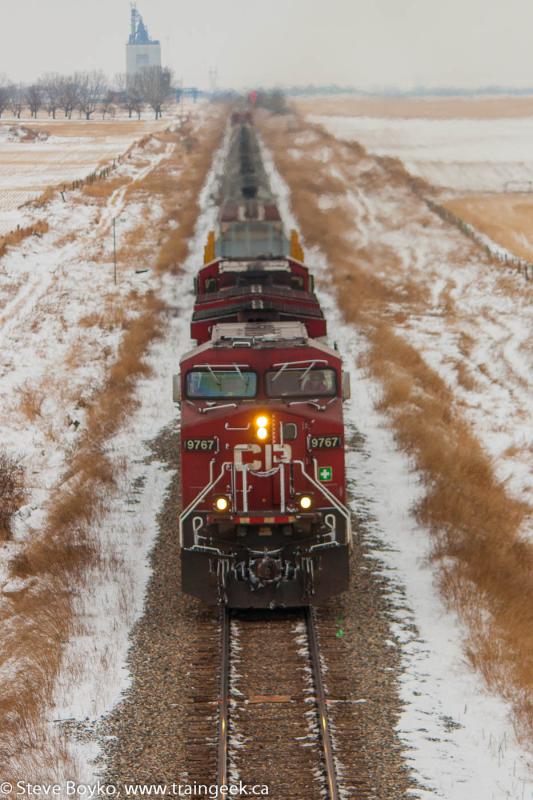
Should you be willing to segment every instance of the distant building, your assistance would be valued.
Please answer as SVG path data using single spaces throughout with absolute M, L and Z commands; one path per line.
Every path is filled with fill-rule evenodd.
M 127 80 L 130 80 L 144 68 L 154 66 L 161 67 L 161 47 L 159 41 L 150 39 L 149 33 L 141 15 L 136 6 L 135 2 L 131 3 L 131 30 L 128 42 L 126 46 L 126 72 Z

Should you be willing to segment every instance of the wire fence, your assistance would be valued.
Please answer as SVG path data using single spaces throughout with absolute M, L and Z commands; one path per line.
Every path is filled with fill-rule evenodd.
M 423 200 L 427 207 L 444 221 L 455 226 L 466 236 L 482 248 L 487 255 L 508 267 L 517 271 L 527 280 L 533 280 L 533 263 L 514 255 L 503 248 L 490 242 L 486 236 L 478 231 L 474 227 L 450 210 L 426 196 L 414 180 L 411 184 L 412 191 Z

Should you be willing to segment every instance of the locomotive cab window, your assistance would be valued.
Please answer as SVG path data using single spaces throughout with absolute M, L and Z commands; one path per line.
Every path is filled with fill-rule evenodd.
M 256 396 L 257 390 L 257 374 L 251 371 L 213 370 L 202 369 L 188 372 L 186 376 L 186 397 L 196 399 L 239 398 L 252 398 Z
M 336 370 L 329 368 L 318 368 L 310 369 L 306 368 L 292 369 L 287 368 L 283 370 L 268 370 L 265 376 L 265 386 L 267 395 L 271 397 L 308 397 L 312 398 L 337 396 Z

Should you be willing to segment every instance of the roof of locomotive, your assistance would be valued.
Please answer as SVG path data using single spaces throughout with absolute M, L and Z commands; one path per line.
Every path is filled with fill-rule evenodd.
M 267 343 L 271 345 L 281 341 L 284 342 L 296 340 L 305 341 L 308 337 L 307 330 L 303 323 L 296 321 L 281 322 L 276 320 L 271 322 L 250 322 L 222 323 L 213 326 L 211 341 L 213 346 L 222 345 L 227 341 L 229 345 L 233 347 L 237 341 L 246 341 L 247 346 L 250 343 L 254 344 Z
M 246 258 L 241 260 L 233 259 L 220 259 L 219 270 L 220 273 L 244 272 L 258 272 L 281 271 L 290 272 L 291 266 L 287 259 L 273 259 L 267 257 L 263 260 Z
M 289 348 L 306 346 L 318 350 L 331 357 L 340 359 L 340 354 L 323 341 L 313 338 L 309 338 L 306 327 L 302 322 L 294 321 L 272 321 L 270 322 L 251 322 L 221 323 L 213 326 L 211 339 L 185 354 L 180 361 L 184 361 L 193 356 L 197 357 L 204 352 L 215 349 L 234 349 L 240 346 L 256 350 Z

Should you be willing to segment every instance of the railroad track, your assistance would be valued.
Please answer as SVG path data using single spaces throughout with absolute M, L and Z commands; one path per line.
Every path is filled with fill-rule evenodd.
M 227 609 L 222 610 L 221 635 L 221 661 L 217 765 L 217 780 L 219 787 L 240 778 L 247 784 L 267 784 L 272 798 L 312 799 L 326 797 L 330 800 L 336 800 L 340 797 L 330 731 L 314 613 L 312 607 L 297 610 L 262 613 L 233 613 Z

